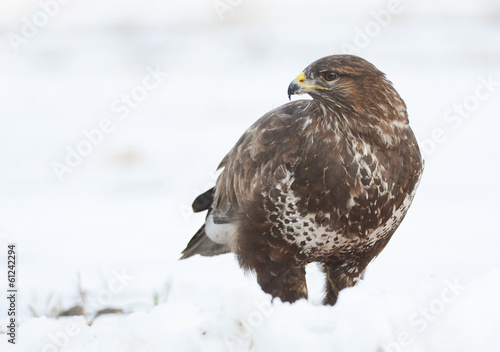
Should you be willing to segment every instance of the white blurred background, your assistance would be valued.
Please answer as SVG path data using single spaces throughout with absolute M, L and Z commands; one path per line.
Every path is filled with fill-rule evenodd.
M 5 258 L 6 242 L 17 242 L 19 254 L 20 310 L 29 317 L 28 305 L 43 315 L 49 303 L 65 309 L 78 302 L 77 275 L 89 296 L 100 291 L 114 271 L 125 271 L 135 279 L 105 304 L 134 309 L 149 309 L 153 295 L 168 283 L 173 292 L 195 290 L 198 282 L 222 288 L 230 280 L 253 280 L 243 276 L 231 255 L 212 259 L 195 258 L 178 263 L 179 253 L 203 221 L 203 215 L 191 215 L 188 208 L 196 195 L 213 185 L 215 168 L 243 131 L 268 110 L 287 102 L 286 90 L 289 82 L 311 62 L 323 56 L 351 52 L 367 59 L 388 75 L 408 105 L 411 124 L 425 152 L 426 170 L 412 209 L 386 250 L 372 265 L 366 279 L 385 289 L 417 289 L 435 277 L 457 277 L 467 282 L 497 267 L 499 197 L 500 61 L 500 0 L 464 1 L 449 0 L 399 1 L 307 1 L 221 0 L 161 1 L 103 0 L 41 1 L 1 0 L 0 5 L 0 239 L 0 258 Z M 53 165 L 63 165 L 79 146 L 89 152 L 59 178 Z M 94 131 L 104 121 L 113 126 L 89 150 L 84 131 Z M 313 266 L 311 286 L 320 297 L 320 275 Z M 0 282 L 6 286 L 5 267 L 0 265 Z M 148 91 L 142 86 L 145 79 L 156 87 Z M 137 97 L 126 107 L 125 95 Z M 146 77 L 157 70 L 156 81 Z M 126 108 L 130 113 L 122 120 Z

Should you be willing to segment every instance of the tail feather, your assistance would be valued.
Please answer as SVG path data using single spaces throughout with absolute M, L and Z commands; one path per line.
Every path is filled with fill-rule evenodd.
M 230 252 L 229 246 L 213 242 L 206 234 L 205 229 L 205 225 L 203 225 L 192 238 L 185 249 L 182 251 L 182 255 L 180 259 L 185 259 L 198 254 L 204 256 L 213 256 Z M 213 188 L 198 196 L 193 203 L 192 207 L 194 212 L 199 212 L 207 210 L 210 214 L 212 204 L 214 199 L 213 194 L 215 188 Z
M 203 225 L 197 232 L 190 241 L 187 246 L 182 252 L 182 255 L 180 259 L 185 259 L 197 254 L 204 256 L 213 256 L 227 253 L 231 252 L 229 246 L 213 242 L 205 233 L 205 225 Z
M 192 205 L 193 211 L 196 213 L 206 210 L 210 210 L 209 209 L 212 205 L 214 198 L 213 194 L 214 190 L 214 187 L 207 191 L 197 197 L 194 201 Z

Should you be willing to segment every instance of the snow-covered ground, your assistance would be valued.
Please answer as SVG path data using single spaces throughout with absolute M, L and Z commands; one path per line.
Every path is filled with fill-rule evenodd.
M 500 105 L 500 6 L 497 1 L 331 1 L 219 1 L 218 13 L 212 0 L 182 2 L 134 1 L 2 1 L 0 17 L 0 121 L 0 289 L 4 298 L 7 288 L 6 243 L 16 242 L 18 253 L 18 333 L 15 347 L 7 342 L 8 336 L 0 333 L 1 351 L 392 351 L 494 351 L 500 348 L 500 305 L 497 298 L 500 287 L 498 204 Z M 192 199 L 214 183 L 215 167 L 241 134 L 256 118 L 287 101 L 286 90 L 289 82 L 309 63 L 323 56 L 350 51 L 363 56 L 387 74 L 409 106 L 411 124 L 427 157 L 425 174 L 411 210 L 389 245 L 368 269 L 365 279 L 357 286 L 343 291 L 335 307 L 320 306 L 323 276 L 315 264 L 308 266 L 310 299 L 291 304 L 274 301 L 260 290 L 253 276 L 245 276 L 231 255 L 178 261 L 179 254 L 204 219 L 189 212 Z M 48 316 L 81 303 L 81 287 L 89 319 L 101 308 L 120 308 L 127 314 L 99 316 L 89 328 L 83 317 L 54 319 Z M 0 331 L 6 332 L 8 300 L 0 299 Z

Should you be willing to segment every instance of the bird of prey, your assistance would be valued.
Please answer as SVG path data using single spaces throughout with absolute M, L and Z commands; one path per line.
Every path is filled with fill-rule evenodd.
M 354 285 L 366 267 L 384 248 L 403 219 L 411 204 L 423 170 L 423 162 L 416 139 L 410 127 L 405 103 L 385 75 L 369 62 L 354 55 L 334 55 L 318 59 L 303 70 L 288 86 L 288 96 L 307 93 L 312 99 L 293 101 L 271 111 L 260 118 L 245 132 L 219 165 L 222 170 L 214 187 L 195 199 L 192 207 L 195 212 L 208 211 L 205 223 L 190 241 L 183 253 L 182 259 L 195 255 L 212 256 L 233 251 L 243 269 L 255 272 L 258 282 L 264 291 L 291 303 L 308 295 L 305 277 L 305 265 L 312 262 L 320 262 L 326 276 L 326 292 L 323 304 L 335 305 L 340 290 Z

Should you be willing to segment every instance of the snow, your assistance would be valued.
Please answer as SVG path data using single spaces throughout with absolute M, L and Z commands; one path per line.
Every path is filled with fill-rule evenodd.
M 500 97 L 500 8 L 497 1 L 401 1 L 401 9 L 373 36 L 375 16 L 390 8 L 387 1 L 324 1 L 242 1 L 221 20 L 210 1 L 179 2 L 96 0 L 61 4 L 53 18 L 15 52 L 8 39 L 9 33 L 21 33 L 24 15 L 30 20 L 42 9 L 39 1 L 3 1 L 0 16 L 1 53 L 0 84 L 0 291 L 6 293 L 6 243 L 18 244 L 18 335 L 15 347 L 0 333 L 0 351 L 304 351 L 489 351 L 498 350 L 500 269 L 497 261 L 498 235 L 498 141 Z M 411 209 L 388 246 L 369 267 L 363 280 L 355 287 L 342 291 L 335 307 L 320 306 L 324 276 L 314 263 L 307 268 L 310 299 L 289 305 L 262 293 L 253 276 L 241 272 L 233 255 L 177 261 L 181 251 L 204 221 L 204 215 L 189 212 L 193 198 L 214 184 L 216 166 L 246 128 L 266 112 L 286 102 L 287 85 L 312 61 L 354 44 L 358 38 L 363 45 L 355 50 L 386 73 L 408 105 L 412 127 L 424 151 L 427 166 Z M 80 285 L 84 292 L 89 321 L 103 307 L 123 308 L 125 314 L 98 316 L 89 327 L 84 317 L 50 318 L 52 310 L 60 311 L 81 303 Z M 58 179 L 52 163 L 63 163 L 79 146 L 89 153 L 84 157 L 72 156 L 75 167 Z M 0 332 L 8 325 L 6 299 L 0 302 Z M 127 96 L 138 98 L 127 105 Z
M 56 351 L 109 351 L 119 350 L 164 351 L 206 351 L 291 351 L 375 351 L 378 347 L 382 351 L 468 351 L 472 350 L 491 351 L 497 347 L 499 305 L 490 307 L 477 303 L 486 300 L 494 303 L 500 284 L 500 272 L 498 270 L 465 286 L 447 280 L 438 291 L 418 303 L 406 294 L 372 292 L 367 282 L 341 292 L 338 303 L 334 307 L 318 306 L 302 300 L 292 304 L 274 301 L 253 284 L 229 287 L 221 295 L 212 295 L 201 302 L 187 299 L 182 294 L 176 295 L 168 303 L 157 306 L 147 313 L 138 312 L 123 316 L 108 316 L 98 319 L 89 327 L 83 317 L 63 318 L 55 320 L 44 317 L 26 321 L 19 329 L 20 343 L 15 347 L 6 346 L 5 351 L 30 350 Z

